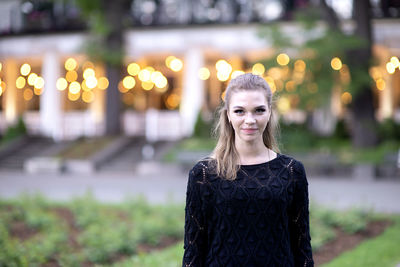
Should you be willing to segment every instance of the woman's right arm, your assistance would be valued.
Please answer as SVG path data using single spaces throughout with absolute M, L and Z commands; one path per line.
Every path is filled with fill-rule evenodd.
M 196 166 L 190 171 L 187 185 L 186 200 L 185 214 L 184 253 L 182 266 L 205 266 L 204 262 L 206 254 L 206 246 L 207 244 L 206 237 L 204 213 L 202 206 L 200 187 L 202 186 L 203 182 L 204 169 Z

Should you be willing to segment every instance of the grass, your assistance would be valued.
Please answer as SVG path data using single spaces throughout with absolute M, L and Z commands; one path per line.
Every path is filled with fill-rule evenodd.
M 183 244 L 184 208 L 183 204 L 150 205 L 142 198 L 130 199 L 121 204 L 100 204 L 91 195 L 87 195 L 65 203 L 56 203 L 50 202 L 39 195 L 25 195 L 13 200 L 0 200 L 0 266 L 40 266 L 56 262 L 62 266 L 81 266 L 89 263 L 102 266 L 180 266 L 183 252 Z M 335 238 L 335 228 L 339 227 L 346 232 L 353 233 L 365 229 L 367 222 L 375 218 L 373 214 L 357 209 L 341 212 L 324 209 L 315 205 L 311 205 L 310 212 L 312 245 L 315 252 L 324 244 Z M 365 247 L 363 252 L 359 252 L 352 257 L 369 259 L 363 254 L 372 249 L 385 257 L 385 263 L 397 262 L 400 257 L 394 252 L 399 250 L 398 242 L 400 234 L 400 217 L 396 217 L 396 222 L 381 239 Z M 337 266 L 342 266 L 341 260 Z
M 377 266 L 388 267 L 393 267 L 400 262 L 400 217 L 399 215 L 391 217 L 394 223 L 381 235 L 373 239 L 364 242 L 352 251 L 346 252 L 328 264 L 323 265 L 323 267 L 373 267 Z
M 65 149 L 55 156 L 66 159 L 82 159 L 89 158 L 99 151 L 103 149 L 115 139 L 111 137 L 100 137 L 98 138 L 83 138 L 76 141 L 70 146 Z

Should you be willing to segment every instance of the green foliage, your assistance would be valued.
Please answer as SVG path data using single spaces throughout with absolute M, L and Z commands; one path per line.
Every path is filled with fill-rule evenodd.
M 299 27 L 296 32 L 296 34 L 285 32 L 285 24 L 267 25 L 261 27 L 259 31 L 259 36 L 266 39 L 271 42 L 277 53 L 271 57 L 262 61 L 267 70 L 268 75 L 272 77 L 277 90 L 281 95 L 289 97 L 293 108 L 300 108 L 310 110 L 327 105 L 331 98 L 331 93 L 334 88 L 343 92 L 350 92 L 353 96 L 366 86 L 370 86 L 372 81 L 365 69 L 365 64 L 355 65 L 357 64 L 350 65 L 351 60 L 345 56 L 348 55 L 347 51 L 365 47 L 366 43 L 359 38 L 353 35 L 347 35 L 340 31 L 331 29 L 321 22 L 320 11 L 308 8 L 296 12 L 296 22 Z M 297 56 L 292 58 L 287 66 L 282 66 L 278 65 L 275 59 L 278 54 L 284 52 Z M 331 66 L 331 59 L 338 56 L 344 65 L 340 71 L 334 70 Z M 300 59 L 306 63 L 306 68 L 303 72 L 298 66 L 296 69 L 296 61 Z M 281 75 L 273 75 L 268 71 L 272 69 L 280 71 Z M 288 82 L 294 82 L 294 86 L 287 87 Z M 302 36 L 303 42 L 299 41 L 299 36 Z
M 364 242 L 353 250 L 344 253 L 329 263 L 322 266 L 326 267 L 363 267 L 386 266 L 394 266 L 400 262 L 400 242 L 399 244 L 400 236 L 400 216 L 393 216 L 394 224 L 387 229 L 383 234 L 373 239 Z
M 213 123 L 212 121 L 206 121 L 203 117 L 201 113 L 202 112 L 199 112 L 195 123 L 193 137 L 198 138 L 210 138 L 211 136 L 212 127 Z
M 390 118 L 388 118 L 379 124 L 378 132 L 380 139 L 385 140 L 400 140 L 400 125 L 395 122 L 394 119 Z
M 5 143 L 14 139 L 21 136 L 25 135 L 27 132 L 27 130 L 24 122 L 22 117 L 19 117 L 17 122 L 15 125 L 11 126 L 10 126 L 6 129 L 3 137 L 1 141 L 1 143 Z

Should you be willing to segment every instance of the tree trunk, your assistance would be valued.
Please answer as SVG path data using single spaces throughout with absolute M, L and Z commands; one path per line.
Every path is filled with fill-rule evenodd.
M 118 89 L 118 84 L 122 77 L 122 56 L 121 59 L 109 60 L 106 63 L 106 71 L 110 86 L 107 90 L 106 97 L 105 132 L 106 135 L 117 135 L 121 133 L 121 104 L 120 93 Z M 111 28 L 105 39 L 105 45 L 108 51 L 115 52 L 117 57 L 120 57 L 119 53 L 123 53 L 123 27 L 122 23 L 123 15 L 125 12 L 125 8 L 124 1 L 111 1 L 103 0 L 103 6 L 105 9 L 105 18 L 107 22 L 107 26 Z
M 353 96 L 353 100 L 350 106 L 352 121 L 352 142 L 355 147 L 359 148 L 370 147 L 376 145 L 378 140 L 377 135 L 377 125 L 374 112 L 372 89 L 367 83 L 363 87 L 358 89 L 356 94 Z M 366 46 L 350 52 L 350 65 L 357 65 L 357 68 L 362 70 L 363 72 L 368 73 L 371 59 L 371 48 L 372 44 L 371 31 L 370 2 L 363 0 L 354 0 L 353 11 L 354 9 L 354 20 L 356 24 L 356 29 L 355 34 L 366 42 Z

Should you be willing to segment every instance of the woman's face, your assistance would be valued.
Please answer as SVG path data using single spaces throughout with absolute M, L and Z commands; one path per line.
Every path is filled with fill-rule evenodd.
M 231 96 L 227 113 L 228 117 L 235 132 L 235 138 L 238 138 L 243 141 L 247 142 L 262 141 L 262 136 L 265 129 L 270 118 L 270 111 L 265 94 L 260 90 L 248 91 L 244 91 L 233 92 Z

